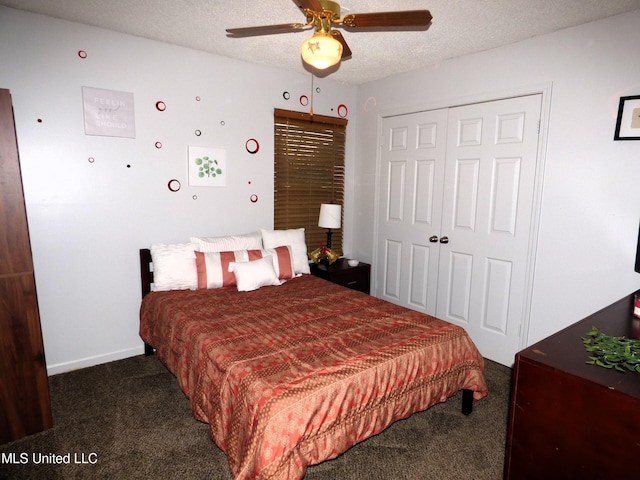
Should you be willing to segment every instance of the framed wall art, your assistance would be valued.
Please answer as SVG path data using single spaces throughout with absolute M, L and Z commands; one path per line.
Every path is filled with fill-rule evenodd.
M 621 97 L 620 100 L 618 113 L 615 132 L 614 136 L 614 140 L 640 140 L 640 95 L 635 96 L 629 96 Z
M 134 98 L 133 93 L 116 91 L 82 86 L 82 93 L 84 114 L 85 134 L 90 135 L 132 138 L 136 138 L 135 127 Z
M 227 185 L 226 156 L 226 151 L 223 149 L 188 146 L 189 168 L 189 186 L 201 186 L 224 187 Z

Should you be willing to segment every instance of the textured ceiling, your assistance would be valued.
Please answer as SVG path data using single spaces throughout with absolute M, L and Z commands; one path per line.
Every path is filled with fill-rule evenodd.
M 342 14 L 422 9 L 429 9 L 434 18 L 429 29 L 420 31 L 369 31 L 341 30 L 354 55 L 326 75 L 335 80 L 351 84 L 359 84 L 422 67 L 433 66 L 446 59 L 489 49 L 640 8 L 640 0 L 342 0 Z M 304 16 L 292 0 L 4 0 L 0 0 L 1 5 L 192 48 L 243 60 L 304 72 L 306 68 L 300 58 L 299 44 L 313 33 L 307 30 L 301 32 L 242 38 L 228 38 L 224 29 L 306 21 Z

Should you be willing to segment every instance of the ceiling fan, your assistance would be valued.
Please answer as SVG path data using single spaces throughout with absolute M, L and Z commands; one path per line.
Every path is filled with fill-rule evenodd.
M 351 57 L 352 53 L 342 34 L 332 27 L 387 29 L 416 29 L 421 27 L 426 28 L 431 24 L 432 16 L 428 10 L 415 10 L 405 11 L 350 14 L 341 19 L 340 4 L 330 0 L 292 0 L 306 16 L 306 23 L 296 23 L 225 29 L 229 37 L 242 37 L 283 33 L 287 33 L 314 28 L 316 33 L 301 44 L 301 54 L 304 61 L 308 64 L 318 69 L 325 69 L 336 64 L 341 60 Z

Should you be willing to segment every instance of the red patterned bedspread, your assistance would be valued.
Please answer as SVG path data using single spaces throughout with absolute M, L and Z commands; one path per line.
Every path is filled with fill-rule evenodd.
M 157 355 L 176 376 L 182 389 L 190 400 L 195 417 L 210 424 L 211 437 L 227 455 L 231 471 L 236 479 L 298 479 L 303 477 L 307 466 L 337 456 L 358 442 L 381 431 L 395 421 L 447 399 L 461 389 L 472 389 L 476 400 L 487 395 L 483 359 L 463 329 L 446 322 L 334 284 L 305 274 L 280 286 L 268 286 L 252 292 L 238 292 L 234 286 L 212 290 L 151 292 L 142 301 L 140 334 L 144 341 L 156 348 Z

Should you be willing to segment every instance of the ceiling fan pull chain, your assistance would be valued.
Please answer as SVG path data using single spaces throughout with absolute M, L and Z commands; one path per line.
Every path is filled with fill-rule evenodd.
M 312 117 L 314 113 L 313 111 L 314 91 L 314 76 L 312 72 L 311 74 L 311 92 L 310 111 L 310 116 Z

